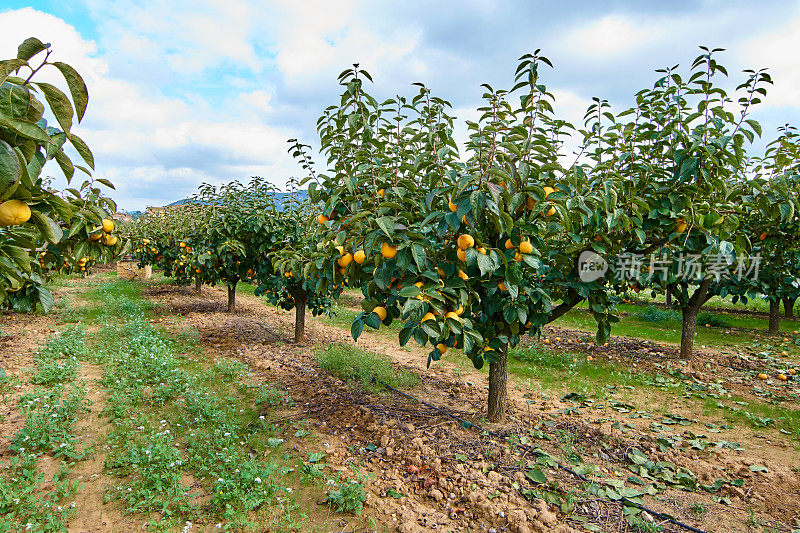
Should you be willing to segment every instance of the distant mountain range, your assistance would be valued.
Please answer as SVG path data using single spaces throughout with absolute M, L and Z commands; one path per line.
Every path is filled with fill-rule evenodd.
M 301 202 L 306 200 L 308 196 L 308 192 L 306 189 L 303 189 L 292 192 L 280 192 L 274 193 L 279 204 L 282 205 L 290 200 L 293 195 L 296 200 Z M 193 200 L 186 198 L 171 203 L 164 207 L 171 207 L 188 203 Z M 145 213 L 137 210 L 135 211 L 128 211 L 127 213 L 131 215 L 135 219 L 140 217 Z
M 293 196 L 296 200 L 301 202 L 305 200 L 308 196 L 308 191 L 305 189 L 301 189 L 293 192 L 279 192 L 275 193 L 275 197 L 281 205 L 290 200 Z M 165 207 L 170 207 L 185 204 L 191 202 L 191 199 L 182 199 L 169 204 Z

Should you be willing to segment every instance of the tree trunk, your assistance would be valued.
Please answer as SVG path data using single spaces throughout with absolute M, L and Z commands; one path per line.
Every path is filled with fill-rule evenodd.
M 228 290 L 228 303 L 227 312 L 234 312 L 236 307 L 235 303 L 235 299 L 236 293 L 235 291 L 237 282 L 229 283 L 227 286 Z
M 693 350 L 694 337 L 696 328 L 697 317 L 701 308 L 710 298 L 709 290 L 712 281 L 710 277 L 701 281 L 698 287 L 682 308 L 682 328 L 681 337 L 680 358 L 687 361 L 691 359 Z
M 784 312 L 784 317 L 789 319 L 794 318 L 794 313 L 793 311 L 797 298 L 783 298 Z
M 195 278 L 195 290 L 196 294 L 201 294 L 202 285 L 202 281 L 200 277 L 199 276 Z
M 507 389 L 507 357 L 508 345 L 503 345 L 498 352 L 499 357 L 499 361 L 490 363 L 489 376 L 488 415 L 488 420 L 492 422 L 500 422 L 505 418 L 508 400 Z
M 305 325 L 306 303 L 306 293 L 301 290 L 299 294 L 294 296 L 296 313 L 294 337 L 295 343 L 300 343 L 304 341 L 305 337 Z
M 666 303 L 667 305 L 671 305 L 672 301 L 672 293 L 670 289 L 668 288 L 666 291 Z
M 768 333 L 779 333 L 780 317 L 780 301 L 776 299 L 769 299 L 769 320 Z
M 687 306 L 682 309 L 682 328 L 681 335 L 680 358 L 684 360 L 690 360 L 692 355 L 694 338 L 697 318 L 699 311 L 699 307 Z

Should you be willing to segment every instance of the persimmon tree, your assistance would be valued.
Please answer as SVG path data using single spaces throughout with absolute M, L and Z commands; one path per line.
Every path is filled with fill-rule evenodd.
M 202 206 L 192 203 L 181 205 L 147 213 L 128 226 L 128 234 L 131 241 L 132 255 L 138 262 L 140 267 L 147 265 L 162 269 L 165 276 L 173 278 L 178 285 L 187 285 L 194 282 L 197 290 L 204 283 L 214 282 L 214 277 L 203 271 L 199 262 L 199 251 L 208 246 L 205 237 L 205 217 Z
M 759 275 L 751 289 L 751 293 L 765 296 L 769 304 L 769 332 L 778 333 L 780 323 L 780 304 L 784 305 L 785 316 L 791 319 L 793 306 L 800 293 L 800 195 L 800 138 L 795 127 L 785 125 L 778 129 L 778 137 L 767 146 L 764 157 L 755 162 L 754 172 L 765 180 L 763 204 L 777 204 L 783 216 L 777 221 L 755 219 L 755 227 L 750 231 L 761 260 Z M 793 198 L 795 202 L 780 202 L 783 197 Z
M 199 266 L 216 282 L 226 283 L 228 295 L 228 311 L 233 312 L 235 308 L 236 287 L 239 281 L 254 281 L 260 277 L 272 275 L 273 271 L 267 257 L 278 237 L 275 230 L 277 211 L 274 199 L 275 187 L 261 178 L 255 177 L 247 184 L 234 181 L 217 187 L 207 184 L 201 185 L 200 192 L 192 198 L 195 204 L 202 206 L 203 218 L 202 225 L 207 246 L 198 256 Z
M 331 313 L 331 305 L 341 294 L 344 283 L 334 284 L 328 283 L 326 279 L 312 276 L 312 258 L 320 243 L 316 240 L 314 232 L 308 230 L 307 224 L 318 224 L 312 215 L 316 211 L 307 198 L 300 198 L 299 191 L 295 188 L 296 180 L 289 180 L 290 191 L 279 205 L 274 221 L 274 234 L 277 238 L 271 241 L 272 249 L 266 254 L 270 264 L 258 269 L 256 295 L 264 294 L 270 302 L 286 310 L 295 310 L 294 342 L 301 343 L 305 338 L 305 316 L 308 309 L 314 316 Z M 296 152 L 296 140 L 290 140 L 293 145 L 289 152 Z
M 611 172 L 628 180 L 622 192 L 626 198 L 650 207 L 643 215 L 640 227 L 634 228 L 639 238 L 627 251 L 630 255 L 629 267 L 637 287 L 647 287 L 655 293 L 670 293 L 672 306 L 682 312 L 681 358 L 689 358 L 692 353 L 697 316 L 702 306 L 712 297 L 740 293 L 747 290 L 749 281 L 738 275 L 720 275 L 739 266 L 736 260 L 753 252 L 752 225 L 765 227 L 792 219 L 796 199 L 785 186 L 771 187 L 768 180 L 748 174 L 748 159 L 745 147 L 761 134 L 761 127 L 750 116 L 753 107 L 759 104 L 771 79 L 764 71 L 747 70 L 733 97 L 720 87 L 720 79 L 728 76 L 727 70 L 715 59 L 720 50 L 701 47 L 703 53 L 695 59 L 685 76 L 675 67 L 658 71 L 661 75 L 652 88 L 636 93 L 636 106 L 615 116 L 608 110 L 600 114 L 603 103 L 598 103 L 596 124 L 606 123 L 603 132 L 593 137 L 591 156 L 596 172 Z
M 28 311 L 38 306 L 47 311 L 53 303 L 52 296 L 42 285 L 44 277 L 58 269 L 85 269 L 91 257 L 107 260 L 119 253 L 124 241 L 112 234 L 114 227 L 109 214 L 115 210 L 114 202 L 102 194 L 99 185 L 113 187 L 107 180 L 90 177 L 95 161 L 89 147 L 73 130 L 74 121 L 82 121 L 88 102 L 88 91 L 83 80 L 74 68 L 62 62 L 52 61 L 50 45 L 29 37 L 18 48 L 17 58 L 0 61 L 0 305 Z M 49 160 L 55 160 L 70 184 L 77 169 L 89 177 L 81 186 L 55 192 L 42 174 L 42 169 Z M 54 85 L 37 80 L 39 73 L 46 70 L 58 70 L 63 78 L 70 96 Z M 82 159 L 82 164 L 74 164 L 64 151 L 69 144 Z M 58 127 L 49 125 L 44 116 L 48 110 L 55 118 Z
M 466 157 L 462 159 L 452 135 L 455 118 L 449 115 L 450 104 L 421 85 L 416 95 L 379 102 L 363 89 L 369 75 L 356 66 L 343 72 L 339 78 L 344 90 L 340 104 L 326 109 L 318 122 L 322 151 L 328 158 L 329 171 L 309 177 L 309 195 L 325 207 L 316 219 L 320 244 L 312 270 L 328 284 L 348 283 L 361 288 L 365 297 L 364 310 L 352 323 L 352 336 L 357 339 L 366 325 L 375 328 L 401 319 L 400 345 L 411 340 L 431 347 L 428 364 L 452 348 L 462 349 L 478 369 L 489 362 L 488 418 L 497 422 L 506 413 L 508 348 L 517 345 L 524 333 L 534 333 L 586 299 L 598 324 L 598 340 L 604 340 L 610 332 L 616 297 L 609 296 L 602 280 L 582 281 L 576 264 L 580 253 L 591 248 L 605 253 L 622 250 L 622 241 L 612 236 L 611 227 L 631 225 L 632 217 L 619 206 L 622 182 L 578 163 L 564 168 L 558 156 L 569 125 L 553 116 L 552 97 L 541 82 L 540 68 L 550 62 L 537 54 L 521 57 L 514 88 L 509 92 L 486 86 L 480 121 L 468 124 L 470 135 Z M 297 145 L 297 157 L 307 162 L 305 146 Z

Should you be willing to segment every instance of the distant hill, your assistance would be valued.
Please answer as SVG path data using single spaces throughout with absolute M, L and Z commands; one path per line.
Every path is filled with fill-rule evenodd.
M 275 193 L 276 199 L 280 205 L 282 205 L 289 201 L 293 196 L 297 201 L 301 202 L 306 200 L 308 196 L 308 191 L 305 189 L 301 189 L 293 192 L 279 192 Z M 191 199 L 185 198 L 187 199 L 178 200 L 169 204 L 164 207 L 173 207 L 173 206 L 186 204 L 191 202 Z M 133 218 L 136 218 L 135 214 Z

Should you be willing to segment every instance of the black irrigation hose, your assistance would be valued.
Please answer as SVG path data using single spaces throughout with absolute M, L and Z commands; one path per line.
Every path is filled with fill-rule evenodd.
M 485 432 L 491 435 L 504 440 L 507 438 L 495 432 L 484 428 L 449 412 L 433 405 L 425 401 L 414 397 L 389 385 L 378 379 L 373 377 L 373 381 L 407 398 L 440 412 L 446 416 L 458 421 L 466 429 L 473 427 L 480 432 Z M 628 505 L 633 506 L 654 516 L 695 533 L 707 533 L 705 531 L 681 522 L 667 515 L 651 509 L 641 504 L 635 502 L 624 496 L 620 500 Z M 588 483 L 593 482 L 589 478 L 556 461 L 557 466 L 562 470 Z M 547 455 L 542 452 L 537 451 L 529 446 L 520 443 L 515 445 L 537 456 L 542 456 Z

